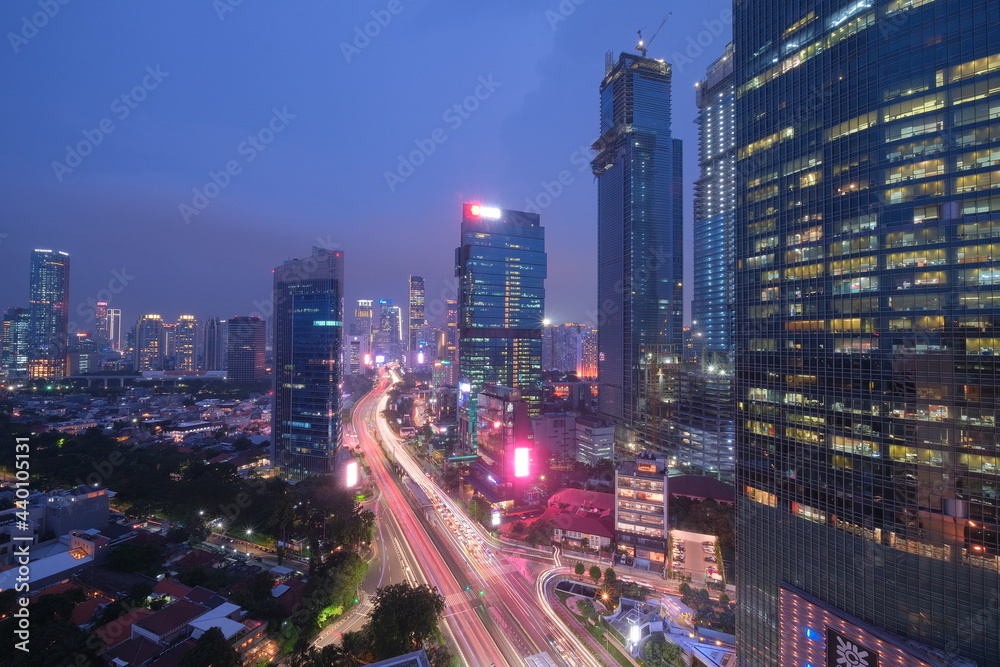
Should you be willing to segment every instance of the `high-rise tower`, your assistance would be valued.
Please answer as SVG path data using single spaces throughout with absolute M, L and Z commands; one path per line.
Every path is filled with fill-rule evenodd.
M 67 372 L 68 338 L 69 282 L 70 258 L 66 252 L 36 249 L 31 253 L 30 282 L 28 358 L 28 376 L 35 378 L 62 378 Z
M 1000 436 L 997 427 L 1000 298 L 998 294 L 1000 223 L 1000 6 L 995 0 L 820 0 L 803 4 L 776 0 L 738 0 L 734 3 L 736 163 L 736 375 L 738 648 L 743 665 L 908 664 L 1000 664 L 1000 625 L 995 614 L 1000 593 Z M 940 651 L 932 659 L 914 643 Z
M 344 273 L 343 252 L 313 248 L 312 255 L 304 259 L 287 261 L 274 270 L 274 302 L 275 404 L 272 420 L 272 434 L 275 464 L 282 478 L 298 481 L 311 474 L 334 474 L 342 436 L 340 416 L 341 348 L 343 330 L 343 279 Z
M 593 147 L 598 153 L 591 166 L 598 181 L 598 307 L 596 321 L 599 331 L 599 411 L 616 425 L 616 441 L 628 451 L 637 452 L 640 448 L 663 449 L 669 426 L 670 403 L 674 400 L 670 369 L 679 361 L 683 343 L 682 189 L 681 142 L 671 136 L 671 65 L 660 60 L 623 53 L 615 64 L 609 52 L 600 91 L 600 137 Z
M 461 246 L 456 249 L 456 274 L 459 279 L 458 328 L 459 375 L 460 379 L 459 431 L 463 444 L 471 448 L 475 446 L 476 403 L 479 392 L 487 385 L 492 384 L 520 390 L 521 396 L 528 401 L 530 413 L 538 414 L 541 400 L 541 349 L 544 306 L 544 284 L 547 268 L 543 231 L 538 214 L 522 212 L 465 203 L 461 228 Z
M 266 375 L 265 354 L 266 333 L 264 320 L 255 316 L 238 316 L 228 320 L 227 351 L 227 380 L 234 382 L 251 383 L 264 379 Z
M 425 290 L 424 279 L 419 276 L 411 276 L 409 278 L 409 289 L 408 293 L 409 301 L 408 334 L 408 351 L 416 352 L 418 347 L 417 340 L 421 328 L 426 322 L 424 310 Z

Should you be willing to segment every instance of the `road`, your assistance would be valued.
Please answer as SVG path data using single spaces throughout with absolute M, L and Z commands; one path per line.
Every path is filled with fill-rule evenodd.
M 399 529 L 397 536 L 406 536 L 399 543 L 404 559 L 417 565 L 412 570 L 415 582 L 435 586 L 445 599 L 446 607 L 444 615 L 445 633 L 464 665 L 490 665 L 525 664 L 514 648 L 487 625 L 488 620 L 476 591 L 465 591 L 439 550 L 411 502 L 411 498 L 405 495 L 394 472 L 366 424 L 381 421 L 380 413 L 391 381 L 383 377 L 374 391 L 360 400 L 354 411 L 354 429 L 358 436 L 358 443 L 381 494 L 382 511 L 380 518 L 396 524 Z
M 369 396 L 378 403 L 376 413 L 363 424 L 355 423 L 356 432 L 371 436 L 374 431 L 387 446 L 394 461 L 418 485 L 433 504 L 432 520 L 439 524 L 440 530 L 434 531 L 440 558 L 455 562 L 462 577 L 471 582 L 474 588 L 485 591 L 489 614 L 508 643 L 516 647 L 516 659 L 505 664 L 525 664 L 524 657 L 546 653 L 557 663 L 575 667 L 584 665 L 596 667 L 607 663 L 594 658 L 578 637 L 567 629 L 553 612 L 548 601 L 537 595 L 535 580 L 541 568 L 532 560 L 502 553 L 495 548 L 496 544 L 480 526 L 474 524 L 449 496 L 424 474 L 422 468 L 379 415 L 387 399 L 381 383 L 378 390 Z M 543 550 L 525 550 L 533 552 L 551 557 L 550 553 Z

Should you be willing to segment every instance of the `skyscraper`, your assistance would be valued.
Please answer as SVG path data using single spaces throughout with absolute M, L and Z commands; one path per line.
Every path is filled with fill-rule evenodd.
M 227 380 L 234 382 L 254 382 L 264 379 L 266 375 L 265 356 L 266 333 L 264 320 L 255 316 L 248 317 L 238 316 L 228 320 L 227 355 Z
M 479 392 L 487 385 L 492 384 L 518 389 L 529 405 L 529 413 L 538 414 L 540 405 L 542 319 L 544 310 L 544 281 L 547 269 L 543 230 L 539 215 L 466 203 L 463 207 L 461 230 L 461 246 L 456 249 L 456 275 L 459 279 L 458 311 L 460 396 L 459 435 L 465 447 L 475 447 L 476 405 Z
M 28 360 L 30 321 L 30 313 L 29 309 L 18 307 L 10 307 L 4 313 L 0 342 L 2 342 L 2 357 L 0 361 L 6 374 L 13 377 L 22 377 L 27 374 L 28 366 Z
M 374 301 L 370 299 L 358 299 L 355 311 L 355 317 L 351 334 L 356 336 L 367 337 L 370 341 L 374 328 L 374 310 L 373 305 Z
M 424 309 L 425 291 L 424 280 L 421 276 L 409 276 L 409 288 L 408 351 L 415 351 L 418 349 L 417 340 L 421 326 L 426 323 Z
M 381 299 L 379 302 L 379 332 L 386 335 L 388 344 L 391 349 L 387 350 L 393 357 L 398 356 L 400 344 L 405 340 L 403 337 L 403 322 L 400 307 L 393 305 L 391 300 Z
M 108 308 L 106 312 L 107 324 L 108 346 L 112 351 L 121 352 L 124 344 L 122 336 L 122 313 L 121 309 L 115 308 Z
M 819 0 L 805 4 L 774 0 L 741 0 L 734 6 L 736 147 L 736 367 L 738 648 L 743 665 L 807 664 L 958 664 L 1000 665 L 1000 625 L 995 614 L 1000 593 L 1000 454 L 996 418 L 999 301 L 997 297 L 1000 186 L 1000 99 L 996 94 L 1000 62 L 1000 4 L 992 0 Z M 916 644 L 939 651 L 932 660 Z
M 210 318 L 205 322 L 204 331 L 204 350 L 203 369 L 213 371 L 226 370 L 227 362 L 226 356 L 227 350 L 228 321 L 217 318 Z
M 597 328 L 586 328 L 579 333 L 577 341 L 578 351 L 578 365 L 576 371 L 578 378 L 596 378 L 598 374 L 598 339 L 599 333 Z
M 162 317 L 157 314 L 146 314 L 137 322 L 135 330 L 135 370 L 140 373 L 147 371 L 155 371 L 164 370 L 165 342 L 164 329 Z
M 182 371 L 196 371 L 196 358 L 195 354 L 198 329 L 197 321 L 193 315 L 181 315 L 176 323 L 174 348 L 175 364 L 175 369 Z
M 696 101 L 699 111 L 699 177 L 695 184 L 694 269 L 692 313 L 694 325 L 692 359 L 684 361 L 676 376 L 679 396 L 676 406 L 676 428 L 671 430 L 670 451 L 676 457 L 675 465 L 687 472 L 707 474 L 731 481 L 735 473 L 735 453 L 733 416 L 732 321 L 733 293 L 733 266 L 735 135 L 733 112 L 733 48 L 729 44 L 724 55 L 709 66 L 704 80 L 696 84 Z
M 582 332 L 589 328 L 579 324 L 565 323 L 560 325 L 547 324 L 543 328 L 542 368 L 547 371 L 559 371 L 569 373 L 575 373 L 579 365 L 579 337 Z
M 671 137 L 671 65 L 660 60 L 623 53 L 616 64 L 609 52 L 606 58 L 606 71 L 600 87 L 600 137 L 593 147 L 598 153 L 591 166 L 598 181 L 598 309 L 596 320 L 599 330 L 599 411 L 616 425 L 616 439 L 626 450 L 663 449 L 673 391 L 669 370 L 680 359 L 683 337 L 682 195 L 681 142 Z
M 36 249 L 31 255 L 30 282 L 28 360 L 28 375 L 33 378 L 62 378 L 66 373 L 68 346 L 69 284 L 70 258 L 66 252 Z
M 280 475 L 285 479 L 298 481 L 311 474 L 335 474 L 342 435 L 340 418 L 341 346 L 343 330 L 343 252 L 313 248 L 312 256 L 299 260 L 289 260 L 274 270 L 274 293 L 275 405 L 272 420 L 272 436 L 275 453 L 274 461 Z
M 724 55 L 708 67 L 705 79 L 696 85 L 696 101 L 699 111 L 699 177 L 695 184 L 692 318 L 696 339 L 696 352 L 701 358 L 706 352 L 730 354 L 732 348 L 733 262 L 733 246 L 735 198 L 735 121 L 733 115 L 734 90 L 733 85 L 733 47 L 729 44 Z

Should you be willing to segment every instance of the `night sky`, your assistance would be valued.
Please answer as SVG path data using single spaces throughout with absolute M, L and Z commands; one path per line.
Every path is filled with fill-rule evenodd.
M 27 305 L 29 253 L 33 247 L 66 250 L 72 257 L 70 321 L 82 320 L 92 300 L 109 297 L 130 326 L 143 312 L 156 312 L 173 321 L 181 312 L 203 317 L 267 313 L 273 267 L 318 245 L 337 245 L 346 252 L 347 297 L 405 300 L 408 273 L 425 276 L 429 314 L 440 313 L 440 297 L 452 298 L 453 249 L 458 244 L 462 202 L 471 199 L 523 211 L 533 199 L 540 205 L 549 259 L 546 313 L 554 322 L 585 321 L 596 300 L 596 186 L 587 166 L 598 130 L 598 90 L 607 50 L 633 50 L 639 27 L 648 37 L 669 11 L 673 12 L 648 54 L 674 62 L 673 133 L 684 140 L 687 238 L 690 247 L 691 185 L 698 173 L 694 86 L 730 39 L 729 0 L 678 3 L 599 0 L 472 2 L 416 0 L 265 2 L 258 0 L 201 0 L 159 3 L 6 0 L 0 7 L 0 78 L 8 92 L 2 99 L 3 159 L 0 163 L 0 307 Z M 548 200 L 543 182 L 557 183 L 564 170 L 562 192 Z M 401 167 L 400 158 L 420 149 L 426 154 Z

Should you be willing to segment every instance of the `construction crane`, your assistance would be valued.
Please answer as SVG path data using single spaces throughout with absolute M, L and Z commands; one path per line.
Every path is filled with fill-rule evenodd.
M 638 35 L 638 43 L 636 47 L 637 51 L 641 52 L 643 57 L 647 57 L 648 47 L 656 37 L 664 25 L 667 20 L 673 14 L 669 12 L 659 25 L 648 42 L 644 42 L 641 29 L 637 31 Z

